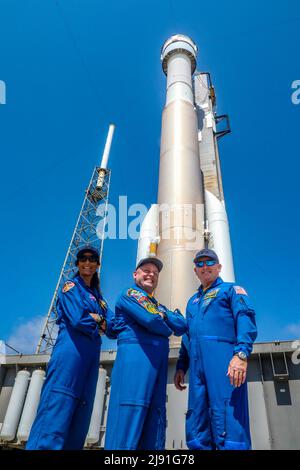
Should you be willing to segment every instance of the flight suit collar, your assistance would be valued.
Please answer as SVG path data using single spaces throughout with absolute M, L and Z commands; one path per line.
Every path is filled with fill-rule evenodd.
M 198 289 L 197 293 L 191 298 L 193 299 L 189 313 L 190 317 L 194 317 L 198 312 L 201 307 L 201 315 L 203 319 L 209 305 L 211 305 L 211 302 L 217 298 L 217 292 L 221 289 L 216 287 L 221 285 L 223 282 L 222 278 L 218 277 L 212 284 L 208 289 L 204 290 L 202 284 Z
M 205 293 L 209 291 L 211 289 L 223 283 L 224 282 L 221 277 L 217 277 L 217 278 L 208 289 L 204 290 L 202 284 L 198 289 L 198 296 L 202 295 L 205 291 Z
M 87 285 L 81 277 L 82 276 L 78 275 L 73 279 L 78 282 L 80 286 L 89 291 L 95 295 L 97 299 L 102 298 L 101 294 L 99 294 L 99 291 L 95 288 L 93 288 Z

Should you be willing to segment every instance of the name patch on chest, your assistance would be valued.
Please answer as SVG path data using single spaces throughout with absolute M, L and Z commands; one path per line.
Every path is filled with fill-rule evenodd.
M 219 289 L 215 289 L 206 293 L 203 299 L 204 301 L 210 299 L 212 299 L 216 297 L 220 289 L 218 288 Z

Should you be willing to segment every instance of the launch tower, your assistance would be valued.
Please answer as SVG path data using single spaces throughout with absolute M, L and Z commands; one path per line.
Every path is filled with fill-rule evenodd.
M 57 327 L 56 323 L 57 314 L 56 305 L 58 293 L 62 286 L 68 279 L 72 278 L 77 270 L 75 265 L 76 255 L 79 248 L 87 244 L 91 245 L 98 249 L 100 253 L 100 263 L 101 263 L 102 252 L 104 239 L 105 223 L 107 208 L 111 173 L 107 166 L 108 158 L 115 126 L 112 123 L 109 127 L 106 143 L 100 167 L 96 167 L 93 172 L 89 185 L 86 191 L 83 203 L 70 243 L 60 274 L 42 331 L 37 347 L 36 352 L 42 354 L 51 353 L 57 334 Z M 101 264 L 100 264 L 99 272 L 100 275 Z

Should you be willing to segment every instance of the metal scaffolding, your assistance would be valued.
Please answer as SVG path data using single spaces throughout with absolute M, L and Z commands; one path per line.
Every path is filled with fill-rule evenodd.
M 77 270 L 75 263 L 77 250 L 87 244 L 91 245 L 98 249 L 100 253 L 100 262 L 101 262 L 105 232 L 107 208 L 111 173 L 109 169 L 100 167 L 96 167 L 91 178 L 75 228 L 70 243 L 61 271 L 59 278 L 50 306 L 36 350 L 36 354 L 50 354 L 56 339 L 58 328 L 56 324 L 57 314 L 56 306 L 58 293 L 64 283 L 69 279 L 73 277 Z

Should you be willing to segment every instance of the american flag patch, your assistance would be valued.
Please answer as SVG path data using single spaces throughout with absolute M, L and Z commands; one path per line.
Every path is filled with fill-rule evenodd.
M 246 295 L 248 296 L 247 292 L 246 291 L 243 287 L 238 286 L 234 286 L 234 287 L 236 294 Z

